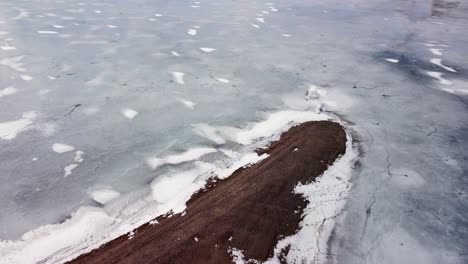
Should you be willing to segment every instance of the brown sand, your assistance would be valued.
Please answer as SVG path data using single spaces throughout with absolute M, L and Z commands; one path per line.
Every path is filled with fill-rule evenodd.
M 297 231 L 302 212 L 307 203 L 301 196 L 292 192 L 298 182 L 306 183 L 318 176 L 345 151 L 346 136 L 342 127 L 336 123 L 325 121 L 319 122 L 308 122 L 292 128 L 281 136 L 280 140 L 271 144 L 267 150 L 257 151 L 261 153 L 268 153 L 269 157 L 251 167 L 238 170 L 225 180 L 208 184 L 206 191 L 195 194 L 187 204 L 186 214 L 158 218 L 159 224 L 152 225 L 146 224 L 136 229 L 132 240 L 126 234 L 70 262 L 72 263 L 225 263 L 232 263 L 228 248 L 236 248 L 244 251 L 246 257 L 264 261 L 273 254 L 273 250 L 278 240 L 285 236 L 292 235 Z

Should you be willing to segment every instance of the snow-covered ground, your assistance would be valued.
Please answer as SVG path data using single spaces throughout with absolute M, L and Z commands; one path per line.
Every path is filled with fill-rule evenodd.
M 353 0 L 226 1 L 101 0 L 59 1 L 0 1 L 0 190 L 0 263 L 27 263 L 41 260 L 60 261 L 90 247 L 90 243 L 107 240 L 170 209 L 183 212 L 185 201 L 213 171 L 226 176 L 234 168 L 262 159 L 251 151 L 295 122 L 332 118 L 345 124 L 354 140 L 359 140 L 359 162 L 352 165 L 352 176 L 345 166 L 331 168 L 316 187 L 298 187 L 297 191 L 322 202 L 309 205 L 311 213 L 304 221 L 311 223 L 303 232 L 314 232 L 318 219 L 311 217 L 316 209 L 332 221 L 316 235 L 326 237 L 308 248 L 306 243 L 292 248 L 291 260 L 302 259 L 298 252 L 306 249 L 316 253 L 306 259 L 344 263 L 468 263 L 468 181 L 466 177 L 468 147 L 468 3 L 442 0 L 375 1 Z M 326 177 L 331 175 L 343 179 L 339 199 L 324 196 L 334 183 Z M 300 233 L 280 243 L 299 241 L 312 243 L 306 233 Z M 236 250 L 239 262 L 242 254 Z

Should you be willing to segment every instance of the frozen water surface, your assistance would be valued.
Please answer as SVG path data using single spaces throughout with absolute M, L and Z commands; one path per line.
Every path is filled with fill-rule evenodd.
M 288 117 L 300 120 L 339 118 L 359 143 L 360 157 L 350 178 L 338 176 L 346 170 L 325 174 L 321 193 L 335 183 L 325 176 L 334 175 L 341 179 L 343 211 L 328 211 L 321 205 L 337 198 L 332 195 L 311 208 L 322 208 L 327 234 L 315 234 L 326 238 L 309 247 L 304 243 L 293 248 L 290 261 L 349 263 L 468 263 L 468 149 L 468 2 L 439 0 L 375 1 L 351 0 L 211 1 L 84 0 L 52 1 L 0 1 L 0 207 L 0 263 L 62 262 L 68 256 L 57 257 L 70 249 L 87 250 L 83 243 L 92 234 L 121 221 L 113 236 L 131 231 L 131 227 L 151 218 L 138 217 L 139 212 L 152 211 L 154 215 L 180 206 L 204 181 L 198 176 L 222 163 L 238 167 L 257 160 L 246 146 L 271 129 L 288 124 Z M 286 241 L 311 241 L 299 234 Z M 148 159 L 159 160 L 156 170 L 147 164 Z M 314 254 L 299 255 L 300 250 L 311 250 Z M 300 190 L 312 199 L 318 194 Z M 321 115 L 313 117 L 301 112 L 306 111 Z M 232 164 L 227 160 L 244 160 Z

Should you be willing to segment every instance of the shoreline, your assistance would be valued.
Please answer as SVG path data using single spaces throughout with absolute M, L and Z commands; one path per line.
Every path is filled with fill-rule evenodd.
M 297 232 L 303 216 L 303 212 L 308 203 L 300 194 L 294 193 L 294 189 L 299 183 L 307 184 L 323 173 L 337 158 L 345 153 L 346 145 L 346 133 L 340 124 L 329 121 L 311 121 L 296 126 L 281 135 L 280 140 L 273 142 L 265 149 L 257 150 L 258 154 L 268 154 L 267 158 L 249 167 L 236 170 L 231 176 L 223 180 L 212 179 L 202 190 L 195 193 L 187 203 L 187 209 L 181 214 L 161 216 L 99 247 L 67 263 L 220 263 L 231 263 L 236 251 L 241 251 L 245 258 L 264 261 L 273 256 L 273 252 L 278 241 Z M 288 253 L 287 249 L 282 251 L 283 258 Z

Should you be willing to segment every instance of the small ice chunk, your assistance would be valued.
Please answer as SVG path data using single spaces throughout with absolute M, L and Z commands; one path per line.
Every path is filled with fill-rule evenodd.
M 256 20 L 262 23 L 265 23 L 265 21 L 263 17 L 257 17 Z
M 121 112 L 126 118 L 131 119 L 135 118 L 138 114 L 138 112 L 132 109 L 128 108 L 124 109 Z
M 196 104 L 196 103 L 193 102 L 182 98 L 178 98 L 177 100 L 188 108 L 190 109 L 194 109 L 194 108 Z
M 42 34 L 57 34 L 59 33 L 55 31 L 51 31 L 41 30 L 42 31 L 37 31 L 37 33 Z
M 16 50 L 16 47 L 11 46 L 7 44 L 8 45 L 0 46 L 0 49 L 4 50 L 2 51 L 7 51 Z
M 214 51 L 217 49 L 205 47 L 201 47 L 200 50 L 202 50 L 204 52 L 209 53 Z
M 60 154 L 65 153 L 71 151 L 72 151 L 76 148 L 70 145 L 59 143 L 54 143 L 52 147 L 53 151 Z
M 107 25 L 108 28 L 117 28 L 117 26 L 113 25 Z
M 192 28 L 193 29 L 189 29 L 187 32 L 187 34 L 194 36 L 197 35 L 197 30 Z
M 437 55 L 441 56 L 442 55 L 442 51 L 443 49 L 430 48 L 429 50 L 434 54 Z
M 177 57 L 181 56 L 180 55 L 179 53 L 175 51 L 171 51 L 171 54 Z
M 84 161 L 83 156 L 85 153 L 82 151 L 77 151 L 76 150 L 75 155 L 74 161 L 80 163 Z
M 33 79 L 33 77 L 28 75 L 20 75 L 20 78 L 25 81 L 29 81 Z
M 17 93 L 18 90 L 14 87 L 10 86 L 3 89 L 0 89 L 0 97 L 5 96 L 11 95 Z
M 434 58 L 430 60 L 430 62 L 448 71 L 453 72 L 458 72 L 452 68 L 442 64 L 442 60 L 437 58 Z
M 256 24 L 252 24 L 251 23 L 252 27 L 256 28 L 260 28 L 260 26 Z
M 436 44 L 426 43 L 423 45 L 430 47 L 449 47 L 446 45 L 440 44 Z
M 447 80 L 447 79 L 442 78 L 443 73 L 439 72 L 429 71 L 425 72 L 430 76 L 438 80 L 439 82 L 440 83 L 444 85 L 450 85 L 454 84 L 452 82 Z
M 156 14 L 153 16 L 160 17 L 163 15 L 161 14 Z
M 172 72 L 173 81 L 179 84 L 185 84 L 184 79 L 184 75 L 186 75 L 182 72 Z
M 217 78 L 216 80 L 223 83 L 228 83 L 231 82 L 227 79 L 221 78 Z
M 53 25 L 54 28 L 64 28 L 64 26 L 60 25 Z
M 386 58 L 385 59 L 385 60 L 393 63 L 397 63 L 400 61 L 398 59 Z
M 72 174 L 72 170 L 76 168 L 79 165 L 77 164 L 69 164 L 71 165 L 67 165 L 64 169 L 65 173 L 64 172 L 64 177 L 66 177 Z
M 291 37 L 293 35 L 287 34 L 282 34 L 283 37 Z

